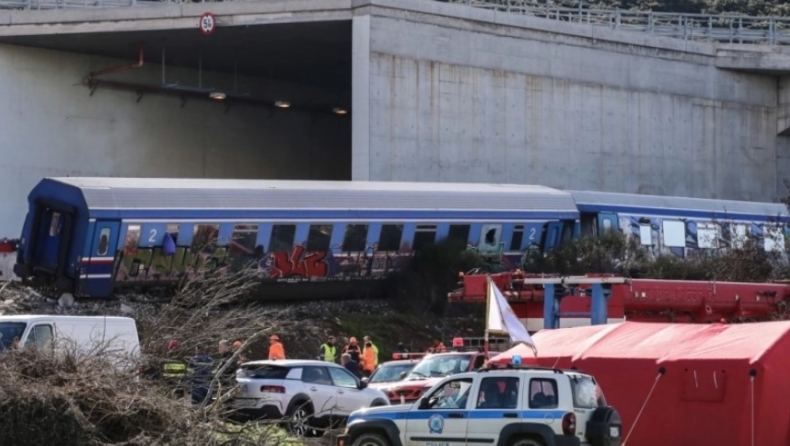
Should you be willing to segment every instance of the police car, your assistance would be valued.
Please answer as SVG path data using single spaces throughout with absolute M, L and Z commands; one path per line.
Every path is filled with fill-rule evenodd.
M 619 415 L 614 408 L 607 406 L 603 393 L 593 377 L 578 371 L 522 366 L 515 357 L 515 364 L 503 369 L 486 369 L 450 376 L 437 383 L 416 404 L 372 408 L 356 411 L 351 414 L 344 434 L 338 437 L 337 446 L 461 446 L 477 443 L 498 446 L 563 446 L 568 445 L 619 446 L 622 427 Z

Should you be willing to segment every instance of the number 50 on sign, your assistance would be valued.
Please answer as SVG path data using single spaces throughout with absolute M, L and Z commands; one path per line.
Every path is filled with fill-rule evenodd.
M 199 27 L 202 34 L 206 36 L 211 35 L 216 27 L 216 21 L 214 15 L 210 13 L 204 13 L 200 18 Z

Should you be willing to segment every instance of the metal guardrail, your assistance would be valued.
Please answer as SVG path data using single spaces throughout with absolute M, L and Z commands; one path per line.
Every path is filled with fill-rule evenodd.
M 568 22 L 608 28 L 618 30 L 697 41 L 713 41 L 727 43 L 740 43 L 778 45 L 790 44 L 790 18 L 718 14 L 689 14 L 643 11 L 591 9 L 580 2 L 571 7 L 567 1 L 564 5 L 552 2 L 538 3 L 534 0 L 437 0 L 448 2 L 466 4 L 475 7 Z
M 425 0 L 468 5 L 473 7 L 586 25 L 693 41 L 712 41 L 728 43 L 779 45 L 790 45 L 790 18 L 729 15 L 688 14 L 621 10 L 591 9 L 582 2 L 568 0 Z M 108 8 L 162 5 L 177 3 L 199 3 L 221 1 L 267 1 L 263 0 L 58 0 L 0 0 L 0 9 L 47 10 L 53 9 Z

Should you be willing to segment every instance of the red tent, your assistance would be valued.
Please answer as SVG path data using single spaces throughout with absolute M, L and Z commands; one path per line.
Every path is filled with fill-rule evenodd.
M 735 445 L 790 446 L 790 322 L 772 322 L 728 325 L 670 324 L 626 322 L 618 324 L 541 331 L 532 336 L 538 348 L 540 365 L 564 368 L 575 367 L 596 376 L 607 399 L 622 414 L 625 445 Z M 520 354 L 524 363 L 535 361 L 530 349 L 518 346 L 491 359 L 493 363 L 509 361 L 513 354 Z

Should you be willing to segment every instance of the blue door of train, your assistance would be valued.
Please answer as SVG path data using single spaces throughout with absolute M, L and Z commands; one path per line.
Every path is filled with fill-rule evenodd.
M 549 252 L 561 243 L 562 239 L 563 227 L 563 222 L 549 222 L 546 227 L 546 236 L 544 246 L 544 252 L 547 253 Z
M 112 277 L 120 230 L 120 221 L 114 220 L 96 220 L 92 237 L 90 256 L 84 263 L 80 275 L 80 289 L 82 293 L 96 297 L 105 297 L 112 294 Z
M 62 212 L 49 208 L 42 207 L 40 210 L 40 215 L 38 231 L 35 248 L 35 255 L 34 264 L 39 268 L 55 273 L 60 265 L 61 251 L 62 246 L 65 221 L 65 216 Z

